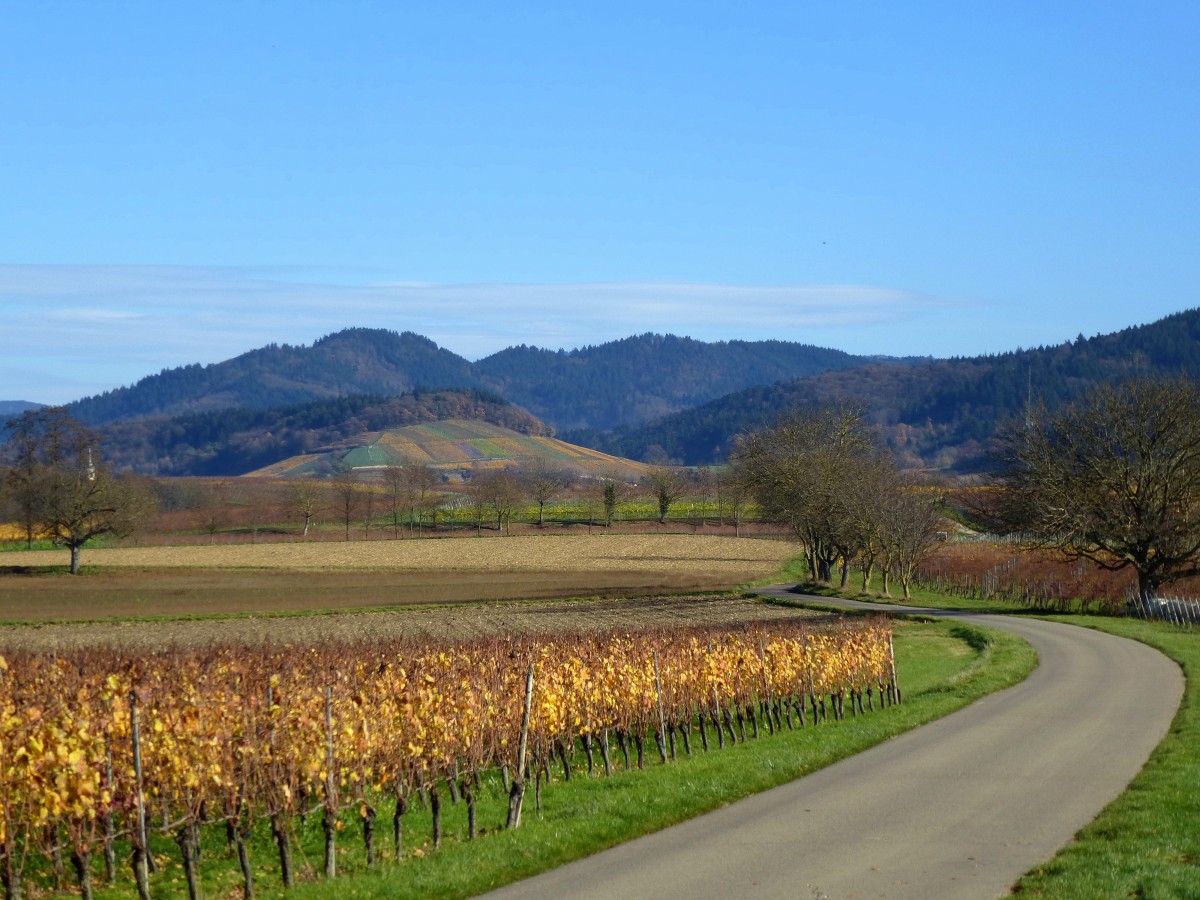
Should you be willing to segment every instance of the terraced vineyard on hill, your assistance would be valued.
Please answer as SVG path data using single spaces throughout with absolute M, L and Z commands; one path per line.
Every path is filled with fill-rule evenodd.
M 414 463 L 445 470 L 479 469 L 522 466 L 536 459 L 541 459 L 586 476 L 598 477 L 605 475 L 635 480 L 647 470 L 645 465 L 549 437 L 523 434 L 484 421 L 454 419 L 415 425 L 379 432 L 369 432 L 317 452 L 289 458 L 249 474 L 264 477 L 298 477 L 326 471 L 337 465 L 348 466 L 364 474 L 391 464 Z

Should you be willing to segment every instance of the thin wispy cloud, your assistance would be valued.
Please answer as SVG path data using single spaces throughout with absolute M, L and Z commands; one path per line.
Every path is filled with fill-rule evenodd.
M 672 333 L 707 340 L 775 338 L 838 347 L 838 338 L 921 318 L 948 305 L 940 300 L 901 290 L 861 285 L 745 285 L 666 283 L 518 284 L 439 284 L 379 281 L 354 283 L 299 269 L 95 266 L 0 266 L 0 314 L 5 322 L 4 398 L 61 402 L 126 384 L 166 367 L 220 361 L 271 342 L 301 344 L 346 327 L 374 327 L 416 332 L 471 360 L 515 344 L 570 349 L 647 332 Z

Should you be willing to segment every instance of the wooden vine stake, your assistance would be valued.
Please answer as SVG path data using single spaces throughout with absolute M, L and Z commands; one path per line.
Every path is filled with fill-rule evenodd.
M 519 827 L 520 823 L 526 776 L 526 757 L 528 745 L 528 736 L 531 717 L 535 664 L 531 663 L 527 674 L 522 727 L 519 743 L 517 765 L 510 791 L 507 827 L 514 829 Z
M 888 632 L 888 640 L 890 664 L 892 684 L 893 703 L 897 704 L 901 702 L 901 693 L 896 670 L 893 637 L 890 629 Z
M 665 742 L 666 736 L 666 729 L 662 695 L 662 684 L 660 674 L 659 655 L 656 649 L 653 654 L 657 698 L 657 705 L 659 725 L 656 737 L 657 744 L 663 764 L 668 762 Z
M 132 862 L 138 894 L 141 900 L 150 900 L 148 880 L 149 875 L 147 858 L 148 850 L 140 737 L 140 712 L 136 692 L 131 690 L 129 700 L 130 704 L 132 749 L 135 780 L 134 790 L 135 808 L 135 830 Z
M 325 693 L 325 718 L 327 743 L 326 752 L 326 762 L 327 770 L 326 777 L 324 810 L 322 824 L 325 848 L 325 878 L 332 879 L 336 877 L 336 858 L 337 806 L 336 785 L 334 769 L 334 741 L 332 715 L 332 688 L 327 687 Z

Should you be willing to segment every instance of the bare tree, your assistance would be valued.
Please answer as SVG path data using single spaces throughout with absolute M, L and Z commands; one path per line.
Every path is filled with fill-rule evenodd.
M 363 525 L 364 539 L 369 539 L 370 529 L 374 523 L 376 507 L 379 496 L 378 491 L 374 485 L 363 483 L 360 487 L 359 510 Z
M 562 494 L 571 484 L 572 478 L 566 470 L 543 457 L 535 457 L 522 467 L 519 474 L 520 481 L 527 495 L 538 507 L 538 527 L 543 529 L 545 518 L 545 505 Z
M 70 574 L 78 574 L 82 549 L 89 540 L 105 535 L 128 537 L 154 513 L 155 499 L 147 485 L 137 478 L 117 478 L 103 462 L 95 436 L 59 408 L 32 410 L 9 423 L 14 435 L 16 494 L 29 537 L 40 532 L 70 550 Z
M 311 522 L 323 509 L 325 500 L 322 488 L 315 482 L 307 479 L 289 483 L 285 504 L 289 512 L 303 519 L 303 536 L 308 536 Z
M 740 536 L 740 529 L 746 506 L 750 498 L 747 487 L 734 469 L 728 466 L 704 470 L 708 489 L 715 502 L 719 525 L 724 526 L 727 520 L 734 526 L 735 536 Z
M 384 467 L 382 474 L 382 479 L 388 512 L 393 531 L 394 537 L 398 538 L 405 511 L 410 509 L 411 493 L 409 479 L 406 464 L 394 464 Z
M 516 477 L 506 469 L 481 472 L 471 479 L 472 492 L 494 516 L 498 531 L 507 529 L 511 519 L 523 495 Z
M 680 468 L 665 466 L 654 466 L 646 475 L 643 483 L 653 495 L 657 503 L 660 524 L 664 524 L 669 513 L 671 506 L 683 496 L 689 484 L 687 473 Z
M 1107 570 L 1133 569 L 1141 598 L 1150 600 L 1164 583 L 1200 574 L 1200 389 L 1194 380 L 1141 378 L 1121 384 L 1097 386 L 1076 402 L 1051 413 L 1043 407 L 1031 408 L 1022 419 L 1009 423 L 1000 433 L 1000 453 L 1006 467 L 1001 483 L 1007 488 L 1003 519 L 1011 529 L 1029 533 L 1036 545 L 1055 548 L 1069 559 L 1088 559 Z
M 351 526 L 358 514 L 362 492 L 362 486 L 353 470 L 349 468 L 345 468 L 334 476 L 331 482 L 332 507 L 344 525 L 346 542 L 350 540 Z
M 215 535 L 230 525 L 230 492 L 228 482 L 222 479 L 210 479 L 202 482 L 198 492 L 199 504 L 194 514 L 198 526 L 209 536 L 210 544 L 215 543 Z
M 914 487 L 895 484 L 881 501 L 880 538 L 887 564 L 884 570 L 884 592 L 886 596 L 888 573 L 894 572 L 901 583 L 904 599 L 911 599 L 911 588 L 919 567 L 936 545 L 938 531 L 942 526 L 942 518 L 935 495 L 921 491 Z
M 438 511 L 444 497 L 439 489 L 440 479 L 436 470 L 422 463 L 408 463 L 405 467 L 408 486 L 410 507 L 410 523 L 415 523 L 419 531 L 421 523 L 426 515 L 430 517 L 432 526 L 436 532 Z
M 65 464 L 97 443 L 95 436 L 71 417 L 64 407 L 47 407 L 28 411 L 5 423 L 11 433 L 4 450 L 10 466 L 6 474 L 6 483 L 10 503 L 15 507 L 29 548 L 38 535 L 39 509 L 44 491 L 43 478 L 52 468 Z
M 836 564 L 851 557 L 857 550 L 856 524 L 848 505 L 848 489 L 879 454 L 858 408 L 832 406 L 794 412 L 772 427 L 740 437 L 733 457 L 739 478 L 756 501 L 764 518 L 788 527 L 801 540 L 812 577 L 825 582 L 831 581 Z

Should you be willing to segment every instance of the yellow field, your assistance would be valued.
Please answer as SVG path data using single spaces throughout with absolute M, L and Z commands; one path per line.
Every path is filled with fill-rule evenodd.
M 0 523 L 0 541 L 24 541 L 26 537 L 26 533 L 24 527 L 15 523 Z M 41 536 L 35 535 L 35 538 Z
M 709 573 L 760 571 L 764 578 L 777 572 L 781 564 L 796 553 L 795 546 L 784 541 L 681 534 L 624 534 L 616 535 L 527 536 L 355 542 L 302 542 L 278 544 L 101 549 L 84 551 L 83 562 L 87 566 L 157 568 L 235 568 L 313 570 L 340 569 L 375 569 L 604 572 L 608 571 L 697 571 Z M 2 554 L 0 566 L 51 566 L 64 564 L 66 551 L 15 551 Z

